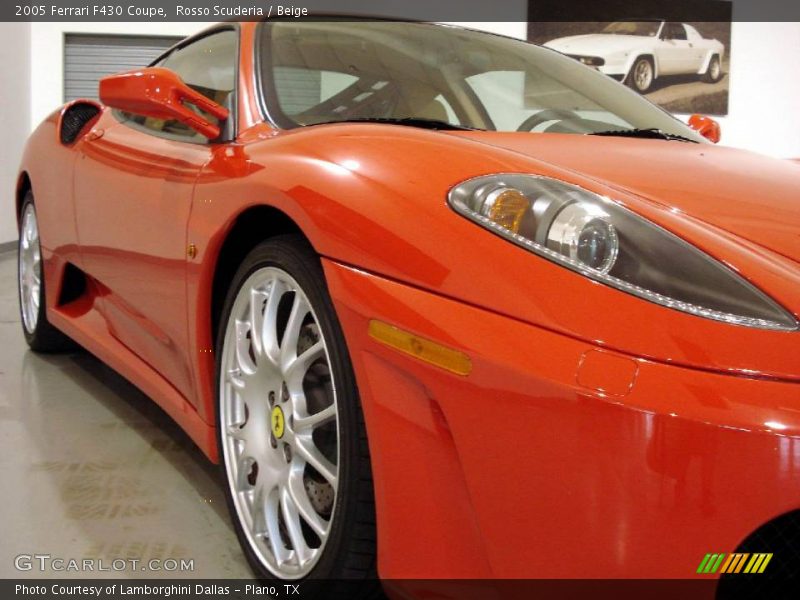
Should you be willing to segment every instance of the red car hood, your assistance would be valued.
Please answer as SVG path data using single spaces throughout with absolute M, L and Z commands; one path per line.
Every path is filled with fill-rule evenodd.
M 800 166 L 794 161 L 776 159 L 745 151 L 718 146 L 671 141 L 555 134 L 475 132 L 463 133 L 456 134 L 490 145 L 506 149 L 574 171 L 666 207 L 679 209 L 685 213 L 794 260 L 800 262 Z

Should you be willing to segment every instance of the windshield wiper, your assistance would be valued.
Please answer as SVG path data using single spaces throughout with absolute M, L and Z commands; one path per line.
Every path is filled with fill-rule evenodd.
M 344 123 L 367 123 L 390 124 L 405 126 L 425 128 L 435 130 L 458 130 L 471 131 L 478 130 L 477 128 L 459 125 L 439 120 L 413 117 L 401 118 L 375 117 L 373 118 L 365 117 L 367 118 L 354 118 L 313 123 L 313 125 Z
M 609 136 L 626 137 L 646 139 L 657 139 L 682 141 L 694 143 L 699 143 L 689 138 L 676 134 L 665 132 L 657 128 L 649 128 L 645 129 L 621 129 L 593 132 L 586 135 L 603 136 Z

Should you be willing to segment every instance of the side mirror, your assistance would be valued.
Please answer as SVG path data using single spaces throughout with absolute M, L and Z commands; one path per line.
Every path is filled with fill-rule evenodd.
M 176 120 L 190 127 L 209 139 L 216 139 L 220 134 L 220 127 L 186 105 L 192 105 L 221 121 L 228 118 L 229 112 L 226 108 L 214 102 L 185 84 L 178 75 L 171 70 L 159 67 L 149 67 L 112 75 L 102 78 L 99 84 L 99 95 L 102 102 L 108 106 L 138 115 L 166 120 Z
M 712 118 L 707 116 L 696 114 L 694 114 L 689 118 L 688 125 L 701 135 L 713 143 L 718 143 L 721 138 L 721 131 L 719 123 Z

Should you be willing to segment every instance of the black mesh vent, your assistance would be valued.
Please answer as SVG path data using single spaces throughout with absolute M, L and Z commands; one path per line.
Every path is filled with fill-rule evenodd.
M 99 113 L 98 107 L 92 104 L 79 102 L 69 107 L 65 112 L 62 118 L 61 124 L 60 139 L 63 144 L 69 144 L 73 143 L 85 125 Z
M 763 525 L 742 542 L 734 552 L 741 553 L 774 553 L 763 574 L 723 574 L 720 578 L 717 595 L 718 600 L 745 598 L 749 599 L 800 598 L 800 511 L 794 511 L 783 515 Z
M 86 292 L 86 277 L 83 272 L 71 263 L 67 263 L 65 267 L 60 295 L 57 305 L 62 306 L 78 299 Z

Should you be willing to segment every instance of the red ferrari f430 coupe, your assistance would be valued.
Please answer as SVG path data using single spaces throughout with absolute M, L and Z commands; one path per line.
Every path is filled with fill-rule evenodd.
M 781 561 L 769 532 L 780 522 L 783 535 L 800 536 L 800 236 L 800 168 L 794 163 L 714 145 L 720 129 L 708 118 L 695 117 L 689 127 L 618 82 L 551 49 L 462 28 L 424 23 L 333 20 L 219 24 L 174 46 L 149 67 L 103 78 L 98 98 L 73 101 L 49 116 L 32 134 L 23 157 L 17 187 L 20 304 L 25 337 L 33 351 L 55 351 L 75 341 L 136 384 L 177 421 L 221 471 L 235 530 L 256 574 L 277 580 L 385 578 L 694 578 L 706 553 L 776 552 L 767 572 Z

